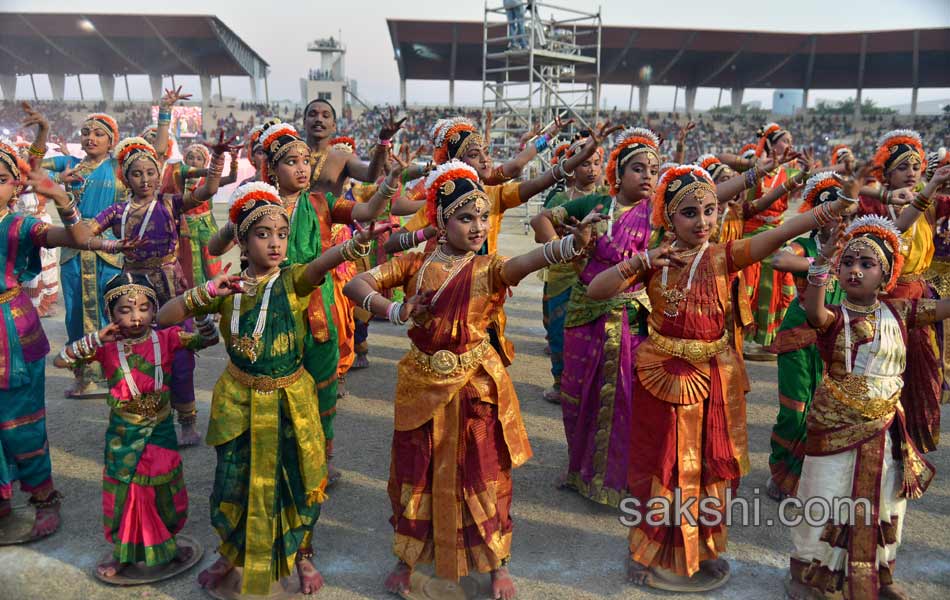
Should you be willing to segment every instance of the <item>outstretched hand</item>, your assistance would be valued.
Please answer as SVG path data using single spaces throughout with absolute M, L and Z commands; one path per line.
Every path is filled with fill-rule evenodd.
M 241 284 L 243 279 L 238 275 L 231 275 L 227 273 L 231 266 L 230 262 L 223 268 L 221 273 L 210 280 L 211 286 L 213 288 L 215 297 L 225 297 L 237 293 L 242 293 L 243 289 Z
M 833 173 L 833 178 L 841 185 L 844 196 L 851 198 L 857 198 L 860 192 L 862 182 L 867 178 L 873 168 L 870 164 L 866 163 L 859 166 L 856 173 L 848 175 L 840 173 Z M 895 202 L 897 193 L 892 192 L 890 199 L 891 202 L 896 204 L 905 202 Z M 909 202 L 911 198 L 906 201 Z
M 696 123 L 692 121 L 688 121 L 686 125 L 681 127 L 678 127 L 677 140 L 680 144 L 685 143 L 688 134 L 696 128 Z
M 169 89 L 165 90 L 165 93 L 161 101 L 161 104 L 166 107 L 170 107 L 182 100 L 188 100 L 192 98 L 192 94 L 188 94 L 182 93 L 182 86 L 178 86 L 177 88 Z
M 238 137 L 232 136 L 225 140 L 225 133 L 223 129 L 219 130 L 219 134 L 217 142 L 212 143 L 202 142 L 202 145 L 206 147 L 214 155 L 220 155 L 237 152 L 241 148 L 241 144 L 234 144 Z
M 624 129 L 624 125 L 620 124 L 611 126 L 610 121 L 608 120 L 599 125 L 596 129 L 591 131 L 590 140 L 588 143 L 592 143 L 596 146 L 600 145 L 614 133 Z
M 400 130 L 408 117 L 404 117 L 398 121 L 394 120 L 396 114 L 394 109 L 390 107 L 389 110 L 389 116 L 387 121 L 380 130 L 379 137 L 380 140 L 390 140 Z
M 844 235 L 846 227 L 844 221 L 839 221 L 835 226 L 828 241 L 823 244 L 821 252 L 821 256 L 828 262 L 833 262 L 834 258 L 841 252 L 844 244 Z
M 127 239 L 117 240 L 116 253 L 121 253 L 127 255 L 131 254 L 143 247 L 146 241 L 144 238 L 125 238 Z
M 555 120 L 540 133 L 546 135 L 550 138 L 552 138 L 565 128 L 572 124 L 576 120 L 573 118 L 569 118 L 565 121 L 560 114 L 557 114 L 554 119 Z
M 607 219 L 601 212 L 603 205 L 597 205 L 579 223 L 575 217 L 565 223 L 565 231 L 574 235 L 574 250 L 579 253 L 587 247 L 591 241 L 593 233 L 593 225 Z
M 32 107 L 29 103 L 24 101 L 20 104 L 26 116 L 20 124 L 25 127 L 37 126 L 38 131 L 49 131 L 49 123 L 45 116 L 40 112 L 32 108 Z
M 353 221 L 353 225 L 356 232 L 353 237 L 356 242 L 361 245 L 365 245 L 378 238 L 383 234 L 390 231 L 393 227 L 392 223 L 386 222 L 371 222 L 368 227 L 363 227 L 358 221 Z

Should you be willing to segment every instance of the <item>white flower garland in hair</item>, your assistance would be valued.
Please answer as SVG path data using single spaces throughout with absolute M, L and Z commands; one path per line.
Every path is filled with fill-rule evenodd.
M 719 162 L 718 156 L 710 153 L 706 153 L 701 155 L 696 159 L 695 164 L 701 166 L 703 162 L 709 159 L 714 159 Z
M 644 137 L 651 141 L 654 148 L 659 148 L 660 142 L 659 138 L 655 132 L 647 128 L 641 127 L 631 127 L 633 128 L 628 128 L 616 134 L 614 145 L 617 145 L 622 143 L 630 137 Z
M 686 173 L 681 173 L 674 175 L 675 170 L 681 167 L 688 167 L 691 173 L 706 180 L 711 185 L 716 186 L 712 178 L 706 170 L 696 165 L 686 164 L 680 165 L 673 163 L 673 167 L 666 170 L 660 178 L 656 188 L 659 189 L 666 184 L 673 178 L 682 176 Z
M 834 171 L 822 171 L 810 176 L 806 182 L 801 197 L 806 200 L 818 185 L 827 179 L 833 179 Z
M 114 155 L 119 156 L 124 149 L 133 144 L 146 146 L 154 151 L 154 147 L 142 137 L 136 136 L 125 138 L 118 143 L 114 149 Z
M 452 170 L 461 169 L 471 174 L 476 182 L 478 179 L 478 174 L 476 170 L 469 165 L 457 159 L 453 159 L 444 163 L 431 171 L 427 177 L 425 183 L 425 187 L 427 191 L 439 177 Z
M 280 197 L 276 188 L 264 182 L 256 181 L 250 182 L 238 187 L 232 194 L 227 205 L 229 209 L 236 203 L 249 194 L 256 192 L 263 192 L 272 196 L 275 201 L 280 201 Z
M 443 127 L 435 132 L 433 143 L 436 148 L 441 147 L 445 141 L 445 136 L 450 129 L 460 124 L 466 124 L 476 129 L 478 129 L 474 122 L 466 117 L 459 116 L 446 119 Z
M 885 133 L 878 139 L 877 146 L 880 147 L 888 144 L 888 142 L 891 138 L 898 137 L 909 137 L 915 140 L 917 143 L 922 145 L 922 139 L 917 131 L 909 129 L 895 129 Z
M 295 127 L 288 123 L 280 122 L 270 126 L 264 130 L 258 139 L 259 143 L 263 144 L 265 140 L 275 134 L 280 133 L 288 135 L 292 135 L 296 137 L 300 137 Z
M 900 239 L 901 234 L 896 225 L 891 219 L 878 215 L 864 215 L 854 219 L 845 231 L 845 235 L 851 235 L 857 228 L 866 226 L 883 229 L 891 233 Z
M 16 153 L 17 148 L 14 142 L 9 138 L 0 134 L 0 144 L 8 147 Z

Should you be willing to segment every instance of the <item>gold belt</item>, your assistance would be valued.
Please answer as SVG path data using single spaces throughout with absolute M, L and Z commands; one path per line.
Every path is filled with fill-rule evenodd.
M 8 290 L 4 292 L 0 293 L 0 304 L 4 304 L 9 302 L 16 298 L 21 292 L 21 288 L 19 285 L 15 285 L 15 286 Z
M 889 398 L 869 398 L 870 392 L 866 380 L 862 377 L 849 374 L 841 381 L 828 376 L 823 379 L 822 383 L 834 398 L 838 402 L 856 411 L 866 418 L 873 420 L 880 419 L 893 413 L 899 401 L 900 393 L 900 388 Z
M 456 354 L 448 350 L 440 350 L 430 355 L 420 350 L 413 344 L 409 352 L 424 371 L 431 372 L 444 377 L 452 376 L 469 369 L 481 363 L 484 356 L 491 348 L 489 340 L 485 338 L 481 343 L 470 350 L 461 354 Z
M 898 281 L 900 283 L 907 283 L 919 281 L 923 279 L 923 275 L 919 273 L 911 273 L 907 274 L 903 274 L 899 276 Z
M 174 264 L 177 260 L 177 255 L 171 254 L 163 257 L 159 257 L 148 259 L 141 261 L 137 261 L 125 260 L 125 270 L 143 270 L 159 268 L 168 264 Z
M 666 353 L 692 362 L 698 362 L 707 360 L 723 351 L 729 347 L 728 335 L 724 334 L 719 340 L 714 341 L 674 338 L 664 336 L 656 332 L 651 332 L 649 338 L 657 348 Z
M 226 370 L 238 383 L 255 390 L 265 392 L 270 392 L 287 387 L 300 379 L 303 375 L 305 371 L 303 367 L 299 367 L 297 371 L 289 375 L 281 377 L 272 377 L 261 375 L 252 375 L 243 371 L 232 362 L 228 362 Z
M 167 399 L 163 393 L 154 391 L 141 394 L 132 398 L 131 400 L 121 403 L 118 408 L 123 412 L 148 419 L 155 419 L 162 411 L 162 407 L 167 408 L 169 404 Z

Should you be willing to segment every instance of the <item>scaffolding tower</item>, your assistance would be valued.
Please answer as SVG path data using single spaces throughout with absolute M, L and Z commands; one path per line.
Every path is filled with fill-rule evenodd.
M 575 118 L 577 129 L 591 129 L 597 120 L 600 91 L 601 9 L 592 12 L 541 2 L 522 3 L 523 19 L 523 33 L 503 6 L 490 6 L 486 0 L 483 33 L 483 91 L 482 106 L 485 117 L 484 130 L 490 134 L 489 142 L 500 156 L 514 156 L 519 150 L 519 137 L 535 124 L 548 125 L 558 114 Z

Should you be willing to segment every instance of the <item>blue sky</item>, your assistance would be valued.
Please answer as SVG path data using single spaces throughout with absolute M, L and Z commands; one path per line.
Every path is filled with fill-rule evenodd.
M 347 75 L 358 80 L 360 95 L 371 103 L 397 103 L 399 96 L 398 76 L 385 21 L 386 17 L 482 21 L 484 3 L 478 0 L 401 0 L 397 2 L 370 0 L 274 2 L 270 0 L 209 0 L 166 0 L 154 4 L 130 3 L 126 0 L 1 0 L 0 10 L 34 12 L 129 12 L 129 6 L 153 14 L 213 14 L 218 16 L 271 64 L 269 87 L 271 99 L 300 99 L 300 77 L 318 62 L 305 48 L 309 40 L 341 33 L 347 48 Z M 950 26 L 950 3 L 946 0 L 871 0 L 857 1 L 799 0 L 792 2 L 733 0 L 681 0 L 674 4 L 662 1 L 607 0 L 585 3 L 580 0 L 550 0 L 556 4 L 602 8 L 603 19 L 606 24 L 715 29 L 810 32 L 847 31 Z M 409 103 L 448 103 L 447 83 L 410 81 L 407 88 Z M 884 105 L 910 103 L 910 90 L 868 90 L 865 95 Z M 481 101 L 480 84 L 460 82 L 456 88 L 456 101 L 461 104 L 476 105 Z M 673 101 L 673 88 L 656 87 L 650 91 L 650 109 L 669 110 Z M 251 97 L 247 78 L 223 78 L 223 94 L 244 98 Z M 630 88 L 605 85 L 604 95 L 607 105 L 627 106 Z M 696 107 L 707 108 L 717 102 L 718 89 L 699 89 Z M 842 99 L 855 94 L 853 90 L 814 91 L 811 99 Z M 130 78 L 133 98 L 146 98 L 149 92 L 146 80 Z M 950 89 L 920 90 L 920 101 L 950 98 Z M 748 90 L 744 100 L 761 100 L 765 106 L 771 105 L 771 90 Z M 83 88 L 91 97 L 99 94 L 95 76 L 83 77 Z M 200 94 L 197 78 L 179 78 L 178 82 Z M 67 82 L 66 96 L 78 98 L 78 86 L 74 78 Z M 41 78 L 37 79 L 40 96 L 49 94 L 48 84 Z M 20 81 L 18 95 L 29 93 L 29 81 Z

